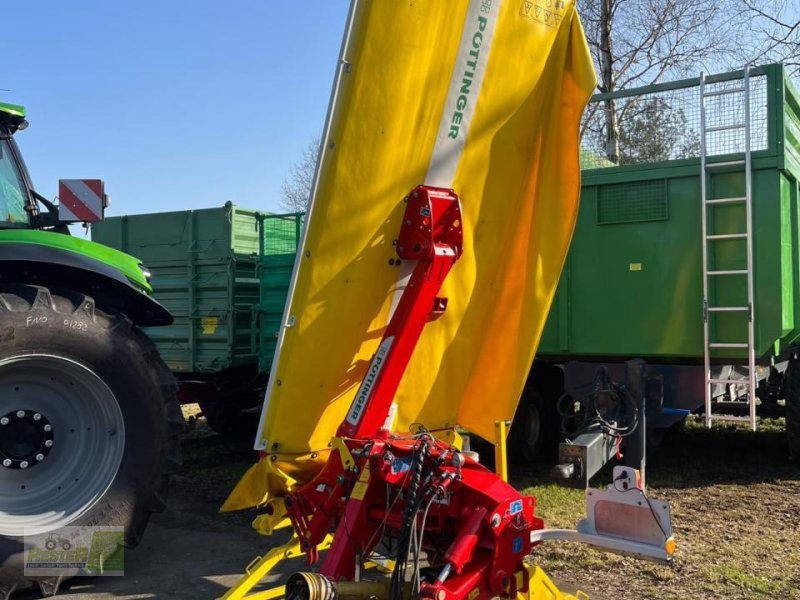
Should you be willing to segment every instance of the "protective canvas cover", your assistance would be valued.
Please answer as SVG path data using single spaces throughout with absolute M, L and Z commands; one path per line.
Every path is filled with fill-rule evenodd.
M 396 398 L 399 413 L 393 429 L 404 432 L 417 421 L 434 430 L 458 425 L 491 440 L 495 420 L 512 418 L 527 376 L 566 255 L 576 217 L 579 194 L 579 118 L 596 82 L 584 35 L 572 0 L 360 1 L 353 3 L 307 224 L 255 447 L 269 453 L 239 484 L 224 508 L 231 509 L 257 504 L 296 481 L 305 482 L 319 470 L 330 441 L 352 401 L 413 265 L 393 265 L 405 194 L 420 183 L 454 189 L 463 203 L 464 251 L 440 293 L 450 300 L 444 316 L 426 326 Z

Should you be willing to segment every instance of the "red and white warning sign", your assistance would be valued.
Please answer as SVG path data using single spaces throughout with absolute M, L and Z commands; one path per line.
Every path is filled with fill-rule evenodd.
M 91 222 L 101 221 L 103 217 L 105 202 L 104 185 L 102 180 L 96 179 L 61 179 L 59 183 L 59 217 L 60 221 Z

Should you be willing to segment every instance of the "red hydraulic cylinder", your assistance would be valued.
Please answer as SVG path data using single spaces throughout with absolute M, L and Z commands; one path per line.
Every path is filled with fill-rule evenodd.
M 447 572 L 451 569 L 460 574 L 463 568 L 471 559 L 477 546 L 479 539 L 479 532 L 488 511 L 485 507 L 477 507 L 463 524 L 459 531 L 458 535 L 448 549 L 445 555 L 445 561 L 450 567 Z

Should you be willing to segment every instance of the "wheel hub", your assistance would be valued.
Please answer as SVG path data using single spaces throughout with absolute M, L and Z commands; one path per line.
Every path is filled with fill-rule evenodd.
M 42 463 L 50 452 L 54 444 L 54 434 L 52 424 L 42 413 L 21 408 L 7 413 L 0 418 L 0 464 L 3 468 L 21 470 L 34 467 Z
M 67 357 L 39 354 L 24 354 L 0 359 L 0 424 L 0 451 L 0 536 L 18 537 L 48 532 L 73 523 L 95 505 L 111 486 L 122 462 L 125 446 L 125 421 L 114 393 L 95 371 Z

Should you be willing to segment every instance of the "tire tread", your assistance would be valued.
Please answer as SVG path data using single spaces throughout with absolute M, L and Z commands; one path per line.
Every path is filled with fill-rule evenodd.
M 96 325 L 121 337 L 134 355 L 142 357 L 142 361 L 158 392 L 160 409 L 165 425 L 160 451 L 160 470 L 149 487 L 149 496 L 138 500 L 127 528 L 124 543 L 125 548 L 134 548 L 140 541 L 152 513 L 162 512 L 166 506 L 170 477 L 179 471 L 182 462 L 179 436 L 184 427 L 182 413 L 176 398 L 177 385 L 172 374 L 167 368 L 153 342 L 123 313 L 112 307 L 99 306 L 91 296 L 72 290 L 17 283 L 2 283 L 0 285 L 0 321 L 4 313 L 23 313 L 41 309 L 47 312 L 90 320 Z M 6 585 L 22 589 L 35 585 L 39 580 L 18 574 L 16 582 L 0 581 L 0 590 Z

